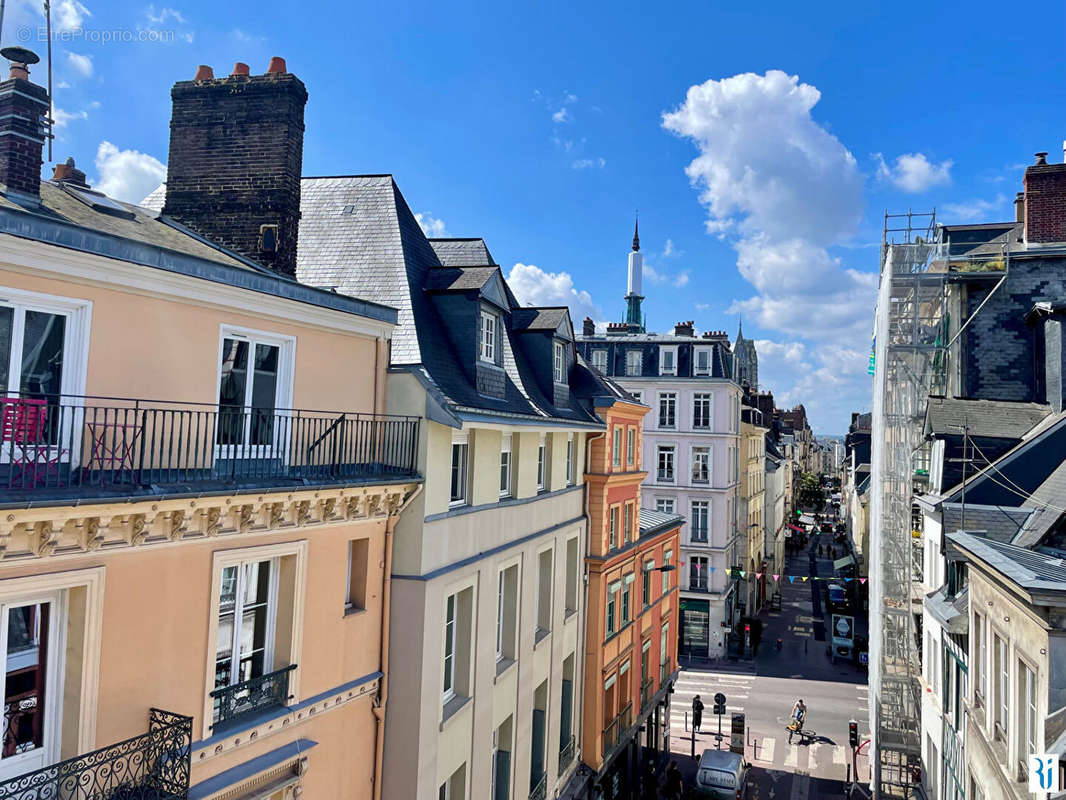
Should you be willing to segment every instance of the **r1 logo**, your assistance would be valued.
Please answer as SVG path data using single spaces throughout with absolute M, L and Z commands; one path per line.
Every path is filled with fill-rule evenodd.
M 1058 790 L 1057 774 L 1058 770 L 1058 754 L 1053 754 L 1029 755 L 1029 774 L 1028 787 L 1030 792 L 1049 792 Z

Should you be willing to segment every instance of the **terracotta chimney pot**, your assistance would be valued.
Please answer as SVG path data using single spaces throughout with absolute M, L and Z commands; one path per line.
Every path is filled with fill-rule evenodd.
M 249 65 L 243 62 L 236 62 L 233 68 L 231 75 L 236 76 L 246 76 L 250 75 L 250 69 Z
M 267 74 L 278 74 L 287 72 L 287 66 L 284 58 L 275 56 L 270 59 Z
M 199 65 L 194 78 L 195 81 L 202 81 L 213 80 L 214 78 L 213 67 L 206 65 Z

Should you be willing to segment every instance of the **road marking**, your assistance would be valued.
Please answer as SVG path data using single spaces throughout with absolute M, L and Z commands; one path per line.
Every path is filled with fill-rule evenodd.
M 821 762 L 820 762 L 819 758 L 824 745 L 820 744 L 812 744 L 809 748 L 809 757 L 808 768 L 811 773 L 814 773 L 818 768 Z
M 790 768 L 794 769 L 798 767 L 798 762 L 799 748 L 795 745 L 791 744 L 787 746 L 787 750 L 784 762 L 784 766 L 786 769 Z
M 758 750 L 758 754 L 755 758 L 756 761 L 764 762 L 769 764 L 773 764 L 776 744 L 776 739 L 769 737 L 762 737 L 761 747 Z

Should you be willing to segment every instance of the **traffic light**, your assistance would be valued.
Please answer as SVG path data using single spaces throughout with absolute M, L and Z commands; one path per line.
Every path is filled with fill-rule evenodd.
M 859 744 L 858 729 L 858 723 L 853 720 L 849 722 L 849 743 L 852 748 L 857 748 Z

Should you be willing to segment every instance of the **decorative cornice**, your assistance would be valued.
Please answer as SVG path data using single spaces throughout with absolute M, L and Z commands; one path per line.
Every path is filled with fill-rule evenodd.
M 0 563 L 143 547 L 193 540 L 335 525 L 356 521 L 383 519 L 396 514 L 418 485 L 413 482 L 379 486 L 224 495 L 186 499 L 161 500 L 150 498 L 88 506 L 58 506 L 0 511 Z

